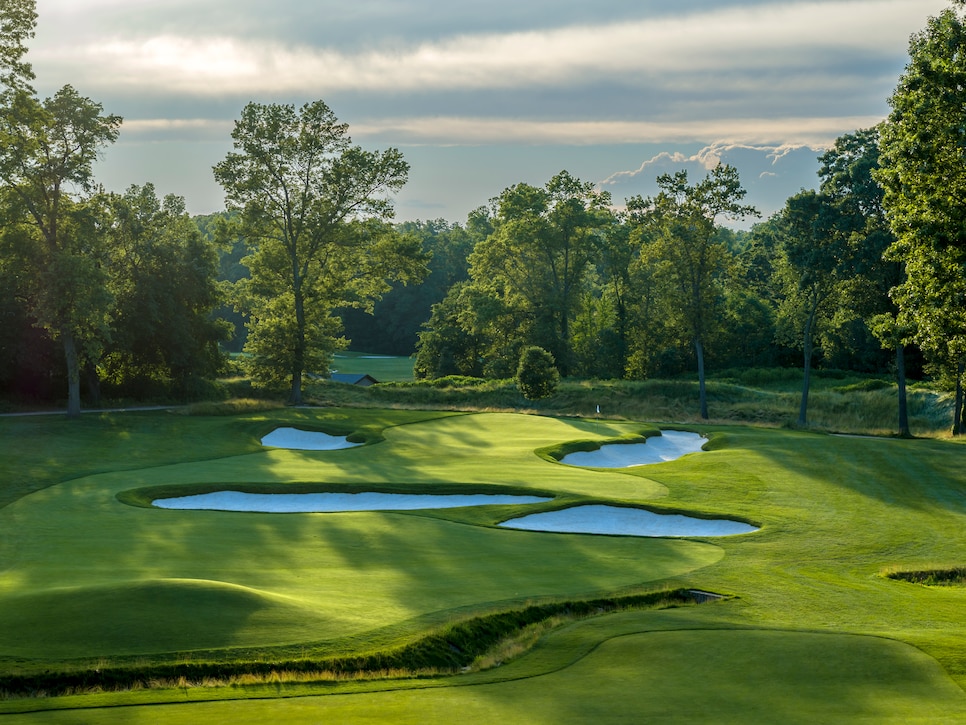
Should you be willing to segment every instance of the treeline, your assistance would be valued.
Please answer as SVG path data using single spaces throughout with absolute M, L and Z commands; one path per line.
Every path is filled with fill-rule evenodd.
M 440 220 L 394 224 L 391 195 L 407 182 L 409 167 L 398 150 L 368 151 L 352 144 L 347 128 L 322 101 L 295 106 L 251 103 L 244 108 L 232 132 L 234 150 L 212 169 L 227 198 L 225 212 L 191 219 L 177 195 L 159 199 L 150 183 L 113 195 L 98 188 L 91 172 L 97 153 L 117 138 L 122 121 L 68 85 L 46 100 L 37 99 L 24 55 L 36 21 L 34 0 L 10 0 L 0 5 L 0 320 L 0 395 L 23 399 L 67 398 L 69 414 L 79 413 L 82 386 L 93 403 L 104 386 L 125 397 L 204 395 L 208 380 L 226 369 L 227 350 L 244 351 L 241 363 L 254 384 L 287 391 L 290 403 L 300 403 L 305 373 L 326 375 L 334 352 L 348 344 L 368 352 L 414 354 L 417 377 L 513 377 L 524 350 L 542 349 L 564 377 L 641 379 L 696 372 L 706 418 L 705 370 L 799 365 L 804 372 L 799 423 L 806 424 L 810 372 L 815 366 L 895 374 L 899 385 L 899 431 L 907 432 L 903 410 L 906 360 L 958 390 L 954 431 L 962 432 L 962 380 L 966 364 L 966 163 L 962 131 L 966 126 L 966 31 L 959 10 L 947 9 L 910 41 L 910 62 L 891 99 L 892 115 L 879 126 L 844 135 L 820 158 L 817 190 L 801 191 L 771 218 L 757 221 L 735 169 L 721 164 L 697 180 L 682 172 L 659 176 L 657 195 L 614 201 L 609 194 L 563 170 L 540 187 L 522 183 L 508 188 L 459 224 Z
M 428 279 L 439 279 L 431 294 L 444 293 L 417 334 L 415 371 L 418 378 L 461 376 L 505 378 L 514 376 L 522 351 L 536 345 L 551 353 L 562 375 L 582 378 L 633 379 L 673 376 L 694 369 L 703 387 L 705 369 L 800 365 L 806 373 L 815 365 L 874 373 L 897 373 L 897 338 L 888 323 L 899 313 L 889 293 L 902 279 L 901 263 L 883 260 L 883 254 L 896 243 L 883 209 L 883 188 L 874 180 L 880 166 L 879 129 L 871 128 L 843 136 L 820 158 L 819 191 L 804 191 L 789 199 L 781 212 L 740 232 L 726 225 L 758 214 L 742 201 L 745 195 L 735 168 L 720 165 L 693 183 L 684 172 L 659 177 L 657 196 L 630 198 L 619 211 L 608 194 L 562 171 L 541 187 L 519 183 L 471 214 L 465 227 L 439 221 L 408 226 L 436 255 L 445 254 Z M 376 308 L 371 328 L 412 332 L 426 306 L 393 305 L 412 291 L 390 292 Z M 805 422 L 808 389 L 804 389 L 801 423 Z M 372 350 L 386 349 L 372 336 Z M 919 351 L 910 357 L 920 372 Z
M 0 235 L 0 392 L 19 399 L 45 400 L 67 397 L 69 415 L 79 414 L 82 379 L 93 404 L 98 403 L 102 379 L 110 381 L 126 393 L 143 396 L 148 381 L 165 380 L 183 395 L 219 371 L 221 358 L 217 343 L 227 337 L 227 327 L 209 314 L 220 297 L 216 282 L 217 254 L 185 212 L 184 200 L 174 196 L 159 200 L 152 185 L 133 186 L 124 194 L 105 193 L 94 181 L 91 167 L 101 149 L 117 140 L 122 120 L 68 85 L 44 100 L 33 89 L 34 72 L 24 58 L 36 21 L 35 0 L 7 0 L 0 9 Z

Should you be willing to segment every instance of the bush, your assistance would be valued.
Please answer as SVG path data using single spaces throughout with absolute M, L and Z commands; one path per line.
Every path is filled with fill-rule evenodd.
M 521 356 L 516 376 L 517 384 L 520 391 L 527 400 L 537 400 L 549 397 L 556 392 L 560 377 L 553 356 L 547 351 L 535 345 L 525 348 Z

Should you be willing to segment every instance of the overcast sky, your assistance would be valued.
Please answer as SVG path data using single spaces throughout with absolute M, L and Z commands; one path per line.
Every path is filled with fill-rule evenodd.
M 719 160 L 737 166 L 750 200 L 767 216 L 799 189 L 816 186 L 817 154 L 841 134 L 878 123 L 888 112 L 887 100 L 906 62 L 908 37 L 949 4 L 947 0 L 621 0 L 603 4 L 557 0 L 489 0 L 485 2 L 427 0 L 38 0 L 38 29 L 29 54 L 43 97 L 68 83 L 125 119 L 119 141 L 106 151 L 97 178 L 112 191 L 152 181 L 161 193 L 183 195 L 192 214 L 222 210 L 223 196 L 210 170 L 231 148 L 230 131 L 243 106 L 250 101 L 301 104 L 322 98 L 349 127 L 354 141 L 370 150 L 398 146 L 412 166 L 409 183 L 396 198 L 397 220 L 443 218 L 456 222 L 515 182 L 541 185 L 561 169 L 611 191 L 618 205 L 630 195 L 655 193 L 655 176 L 684 168 L 696 180 Z

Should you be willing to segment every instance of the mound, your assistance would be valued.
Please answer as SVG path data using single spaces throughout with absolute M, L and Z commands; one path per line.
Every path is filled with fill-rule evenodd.
M 295 602 L 279 596 L 244 587 L 220 582 L 184 579 L 127 582 L 112 586 L 53 589 L 7 599 L 0 607 L 0 650 L 9 655 L 22 656 L 66 657 L 141 654 L 190 650 L 230 646 L 239 632 L 249 630 L 261 620 L 267 622 L 295 617 L 303 619 L 309 614 Z

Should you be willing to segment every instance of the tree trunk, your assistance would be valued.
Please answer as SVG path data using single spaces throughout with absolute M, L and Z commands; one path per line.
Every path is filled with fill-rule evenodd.
M 306 326 L 303 295 L 302 297 L 300 281 L 297 276 L 294 288 L 294 299 L 296 319 L 296 338 L 293 353 L 291 377 L 291 388 L 289 404 L 295 406 L 302 404 L 302 377 L 304 372 L 306 343 L 305 338 L 305 330 Z
M 802 391 L 798 421 L 798 426 L 805 427 L 807 424 L 807 411 L 810 382 L 811 361 L 813 355 L 812 336 L 812 332 L 815 316 L 815 311 L 813 311 L 808 318 L 804 332 L 803 341 L 804 364 L 803 365 L 803 382 Z
M 569 316 L 566 310 L 561 312 L 560 333 L 561 337 L 560 342 L 560 354 L 555 361 L 562 378 L 570 375 L 570 356 L 569 323 Z
M 700 338 L 695 337 L 694 343 L 698 367 L 699 389 L 700 415 L 702 419 L 706 420 L 709 418 L 708 411 L 705 380 L 705 370 L 703 352 L 703 347 Z
M 628 347 L 627 342 L 627 313 L 623 298 L 617 295 L 617 317 L 618 339 L 618 353 L 620 364 L 619 378 L 624 378 L 626 373 L 627 361 L 627 351 Z
M 75 339 L 71 330 L 64 328 L 61 333 L 64 348 L 68 380 L 68 393 L 67 416 L 72 419 L 79 417 L 81 412 L 80 397 L 80 369 Z
M 952 435 L 957 436 L 963 434 L 963 389 L 962 380 L 964 372 L 966 369 L 966 361 L 962 358 L 958 361 L 955 391 L 955 399 L 954 416 L 952 430 Z
M 86 387 L 89 406 L 95 408 L 99 407 L 101 402 L 101 392 L 99 376 L 95 365 L 87 360 L 83 367 L 83 374 Z
M 898 392 L 898 434 L 900 437 L 907 438 L 911 437 L 908 419 L 906 385 L 906 378 L 904 356 L 904 347 L 901 343 L 896 346 L 896 361 Z
M 810 383 L 811 349 L 805 353 L 802 393 L 801 397 L 798 421 L 798 426 L 805 427 L 807 424 L 807 411 Z

